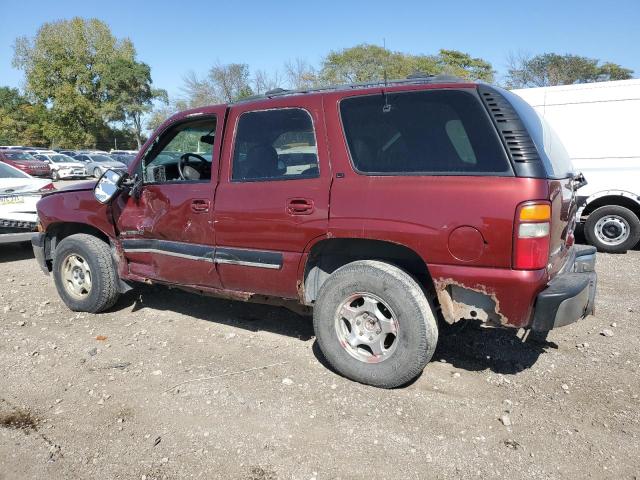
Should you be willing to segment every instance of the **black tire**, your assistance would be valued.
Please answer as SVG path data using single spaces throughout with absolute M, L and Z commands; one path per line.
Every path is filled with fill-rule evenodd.
M 55 251 L 53 263 L 53 276 L 58 293 L 66 305 L 73 311 L 96 313 L 106 310 L 115 304 L 120 294 L 117 287 L 118 277 L 111 256 L 109 245 L 97 237 L 86 234 L 75 234 L 63 239 L 59 244 Z M 66 260 L 71 255 L 76 255 L 82 258 L 86 262 L 91 273 L 91 286 L 87 294 L 82 298 L 76 297 L 70 293 L 65 283 L 62 271 Z
M 630 210 L 624 207 L 616 205 L 610 205 L 601 207 L 592 212 L 588 217 L 584 227 L 584 233 L 587 243 L 594 246 L 601 252 L 614 253 L 623 253 L 632 248 L 640 241 L 640 220 L 636 214 Z M 629 235 L 623 242 L 614 245 L 601 240 L 598 225 L 599 221 L 609 217 L 615 219 L 623 224 L 629 229 Z
M 52 173 L 52 179 L 53 181 L 57 181 L 60 180 L 59 174 L 57 170 L 53 170 Z
M 346 377 L 364 384 L 385 388 L 393 388 L 406 384 L 418 376 L 432 357 L 438 340 L 438 328 L 432 309 L 421 287 L 409 274 L 395 266 L 379 261 L 366 260 L 352 262 L 336 270 L 322 285 L 314 307 L 314 328 L 319 346 L 326 359 L 335 370 Z M 355 358 L 340 341 L 336 324 L 338 310 L 350 296 L 358 293 L 372 294 L 384 301 L 395 315 L 398 327 L 397 336 L 394 341 L 398 342 L 390 356 L 379 363 L 371 363 Z
M 94 167 L 93 176 L 96 178 L 100 178 L 102 174 L 101 170 L 97 167 L 95 169 Z

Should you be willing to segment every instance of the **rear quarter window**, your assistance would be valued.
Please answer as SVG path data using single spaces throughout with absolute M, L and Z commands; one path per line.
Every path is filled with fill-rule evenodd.
M 573 176 L 575 170 L 570 157 L 563 144 L 559 136 L 543 117 L 538 114 L 527 102 L 520 97 L 508 91 L 500 90 L 501 94 L 509 101 L 518 114 L 522 122 L 525 126 L 538 151 L 546 171 L 550 178 L 567 178 Z
M 351 97 L 341 100 L 340 111 L 346 139 L 354 168 L 360 173 L 379 175 L 480 175 L 513 176 L 511 166 L 494 128 L 479 99 L 472 93 L 459 90 L 432 90 L 428 91 L 407 92 Z

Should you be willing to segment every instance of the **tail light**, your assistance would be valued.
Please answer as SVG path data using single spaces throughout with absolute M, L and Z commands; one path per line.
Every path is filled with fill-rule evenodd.
M 56 189 L 53 183 L 48 183 L 41 188 L 40 187 L 39 192 L 48 192 Z
M 517 206 L 514 232 L 513 269 L 533 270 L 545 268 L 549 258 L 551 218 L 551 205 L 547 202 L 528 202 Z

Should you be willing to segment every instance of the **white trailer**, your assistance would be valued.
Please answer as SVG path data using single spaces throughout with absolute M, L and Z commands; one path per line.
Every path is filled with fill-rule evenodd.
M 640 79 L 629 80 L 512 90 L 519 96 L 529 103 L 552 127 L 559 135 L 577 170 L 583 173 L 588 183 L 578 191 L 578 222 L 583 223 L 586 240 L 600 250 L 608 252 L 624 252 L 640 242 Z

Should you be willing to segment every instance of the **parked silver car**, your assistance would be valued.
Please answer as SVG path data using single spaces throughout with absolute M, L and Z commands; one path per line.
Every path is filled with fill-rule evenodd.
M 89 175 L 93 175 L 94 177 L 98 178 L 106 171 L 110 169 L 119 170 L 127 170 L 127 166 L 125 164 L 114 159 L 108 155 L 102 154 L 79 154 L 72 158 L 83 163 L 85 168 Z

